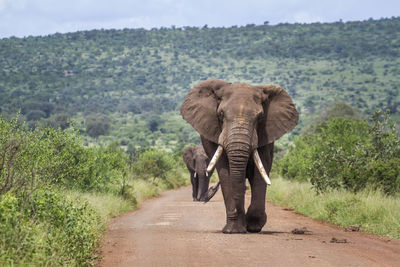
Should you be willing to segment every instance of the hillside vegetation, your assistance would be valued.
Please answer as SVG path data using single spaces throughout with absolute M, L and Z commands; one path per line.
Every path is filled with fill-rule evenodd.
M 138 148 L 150 145 L 174 148 L 181 143 L 198 142 L 198 135 L 181 118 L 178 111 L 183 98 L 192 86 L 202 80 L 216 78 L 234 82 L 263 83 L 276 83 L 288 90 L 301 113 L 301 125 L 294 131 L 295 135 L 316 114 L 320 113 L 333 101 L 341 100 L 356 108 L 363 114 L 371 114 L 378 108 L 388 108 L 396 121 L 400 121 L 400 85 L 398 81 L 400 70 L 400 18 L 386 19 L 344 23 L 340 22 L 325 24 L 317 23 L 309 24 L 249 25 L 241 27 L 220 28 L 194 27 L 152 29 L 96 30 L 27 38 L 8 38 L 0 40 L 0 112 L 9 117 L 21 110 L 23 117 L 32 126 L 37 119 L 43 124 L 66 128 L 71 117 L 82 133 L 101 142 L 118 140 L 125 149 L 134 154 Z

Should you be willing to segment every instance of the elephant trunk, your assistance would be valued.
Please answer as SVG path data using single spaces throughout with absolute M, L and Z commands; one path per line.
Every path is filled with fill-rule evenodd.
M 229 161 L 230 175 L 235 177 L 245 175 L 245 172 L 247 165 L 250 153 L 248 147 L 247 149 L 242 145 L 244 144 L 238 144 L 232 143 L 232 146 L 242 146 L 238 148 L 231 148 L 227 150 L 227 153 Z
M 198 174 L 198 186 L 197 199 L 200 201 L 205 201 L 207 194 L 209 183 L 210 178 L 206 175 L 206 172 L 202 171 L 201 173 L 201 170 Z M 203 171 L 205 168 L 206 167 L 203 167 Z
M 245 182 L 246 170 L 250 154 L 252 148 L 251 139 L 252 135 L 251 131 L 244 128 L 236 128 L 231 130 L 226 143 L 226 152 L 228 157 L 231 183 L 232 187 L 233 198 L 235 202 L 236 209 L 238 213 L 244 213 L 244 202 Z
M 230 169 L 230 175 L 232 176 L 243 175 L 244 177 L 247 165 L 252 147 L 252 131 L 248 129 L 250 127 L 235 127 L 230 131 L 226 141 L 226 151 L 228 156 Z

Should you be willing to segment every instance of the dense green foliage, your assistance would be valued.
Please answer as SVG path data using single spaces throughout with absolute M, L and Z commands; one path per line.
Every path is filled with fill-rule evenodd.
M 378 111 L 372 117 L 371 122 L 335 117 L 329 120 L 320 122 L 311 133 L 306 134 L 296 139 L 292 148 L 281 160 L 279 164 L 280 174 L 290 179 L 299 180 L 309 180 L 318 192 L 324 192 L 330 189 L 344 188 L 356 192 L 367 187 L 377 188 L 388 194 L 394 194 L 400 192 L 400 138 L 397 134 L 394 125 L 390 120 L 389 114 Z
M 85 147 L 77 131 L 56 129 L 50 127 L 29 129 L 15 119 L 8 121 L 0 116 L 0 265 L 24 264 L 45 265 L 87 265 L 93 261 L 100 236 L 105 224 L 99 217 L 99 212 L 92 207 L 79 195 L 73 198 L 69 197 L 71 190 L 78 192 L 96 192 L 106 195 L 123 197 L 134 206 L 138 197 L 155 195 L 159 188 L 174 188 L 185 183 L 185 179 L 178 172 L 174 156 L 165 152 L 153 150 L 139 153 L 137 162 L 132 165 L 130 158 L 115 142 L 107 147 Z M 138 170 L 143 167 L 141 163 L 151 151 L 151 170 L 162 170 L 161 173 L 150 173 L 163 179 L 163 184 L 159 186 L 146 184 L 150 193 L 139 193 L 135 191 L 131 169 Z M 136 180 L 144 175 L 145 170 L 133 174 Z
M 0 162 L 0 195 L 10 191 L 23 191 L 28 195 L 38 187 L 44 184 L 57 185 L 75 189 L 105 191 L 119 191 L 118 187 L 127 174 L 129 166 L 129 157 L 116 146 L 112 144 L 105 148 L 87 147 L 83 146 L 80 136 L 76 131 L 65 131 L 49 127 L 45 128 L 38 128 L 34 130 L 25 129 L 24 125 L 19 124 L 16 119 L 9 121 L 0 118 Z
M 204 79 L 217 78 L 234 82 L 265 83 L 275 83 L 281 85 L 289 91 L 301 113 L 302 126 L 307 124 L 309 115 L 322 111 L 332 101 L 342 100 L 358 108 L 363 114 L 371 114 L 378 108 L 389 108 L 395 119 L 399 121 L 400 90 L 398 82 L 400 67 L 400 18 L 393 18 L 360 22 L 266 25 L 223 28 L 199 28 L 193 27 L 152 29 L 96 30 L 36 37 L 18 38 L 6 38 L 0 41 L 0 112 L 9 116 L 20 110 L 30 125 L 38 119 L 45 124 L 65 127 L 69 114 L 79 122 L 76 126 L 81 132 L 105 142 L 117 140 L 131 146 L 131 150 L 149 145 L 157 145 L 172 148 L 179 142 L 199 142 L 189 136 L 194 132 L 178 115 L 178 110 L 184 96 L 193 85 Z M 105 116 L 98 121 L 98 114 Z M 163 138 L 166 131 L 169 138 Z
M 27 129 L 15 119 L 8 121 L 0 117 L 0 226 L 0 262 L 10 264 L 30 264 L 28 263 L 55 265 L 82 265 L 91 261 L 91 256 L 96 247 L 100 232 L 97 216 L 87 204 L 76 199 L 66 199 L 63 190 L 70 189 L 85 191 L 92 190 L 104 192 L 115 193 L 119 191 L 129 168 L 129 157 L 117 147 L 113 145 L 103 148 L 88 148 L 83 146 L 77 131 L 65 131 L 52 128 L 45 128 Z
M 174 161 L 167 152 L 159 151 L 152 149 L 148 149 L 139 155 L 135 163 L 134 168 L 135 173 L 140 176 L 145 177 L 146 179 L 150 178 L 154 180 L 158 178 L 164 180 L 165 180 L 167 176 L 167 172 L 173 169 Z
M 94 212 L 86 203 L 80 203 L 71 199 L 66 199 L 64 194 L 56 191 L 54 188 L 40 188 L 32 193 L 28 200 L 20 195 L 9 192 L 0 197 L 0 235 L 1 239 L 0 248 L 0 261 L 1 265 L 10 265 L 14 264 L 21 265 L 28 265 L 32 264 L 37 265 L 82 265 L 90 262 L 93 251 L 96 247 L 100 232 L 97 215 Z

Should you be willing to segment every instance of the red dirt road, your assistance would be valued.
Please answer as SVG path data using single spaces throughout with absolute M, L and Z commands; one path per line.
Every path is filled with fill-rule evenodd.
M 187 187 L 176 190 L 165 192 L 160 197 L 146 201 L 139 210 L 114 219 L 111 223 L 104 239 L 100 255 L 103 259 L 99 262 L 97 266 L 292 266 L 400 266 L 400 239 L 392 240 L 358 232 L 346 232 L 342 229 L 318 222 L 289 210 L 267 203 L 268 222 L 260 234 L 242 234 L 230 235 L 222 234 L 221 230 L 225 223 L 225 208 L 220 190 L 210 202 L 205 204 L 191 201 L 191 188 Z M 307 227 L 311 233 L 300 235 L 291 233 L 293 229 Z M 340 242 L 346 239 L 347 243 L 330 243 L 333 237 Z

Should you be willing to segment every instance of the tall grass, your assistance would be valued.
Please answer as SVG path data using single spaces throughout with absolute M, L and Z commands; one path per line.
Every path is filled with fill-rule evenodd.
M 119 195 L 114 195 L 95 192 L 86 192 L 70 191 L 65 194 L 70 197 L 75 199 L 79 199 L 83 201 L 87 201 L 88 205 L 95 210 L 100 219 L 98 222 L 104 230 L 110 218 L 115 217 L 125 212 L 135 209 L 136 205 L 135 203 L 129 200 L 125 199 Z
M 400 238 L 400 196 L 387 196 L 379 191 L 365 189 L 357 193 L 353 193 L 343 190 L 336 190 L 317 195 L 309 183 L 292 181 L 290 182 L 281 178 L 273 178 L 273 184 L 268 189 L 267 200 L 279 205 L 290 207 L 296 211 L 318 220 L 328 222 L 343 227 L 360 223 L 362 232 L 363 231 L 393 238 Z

